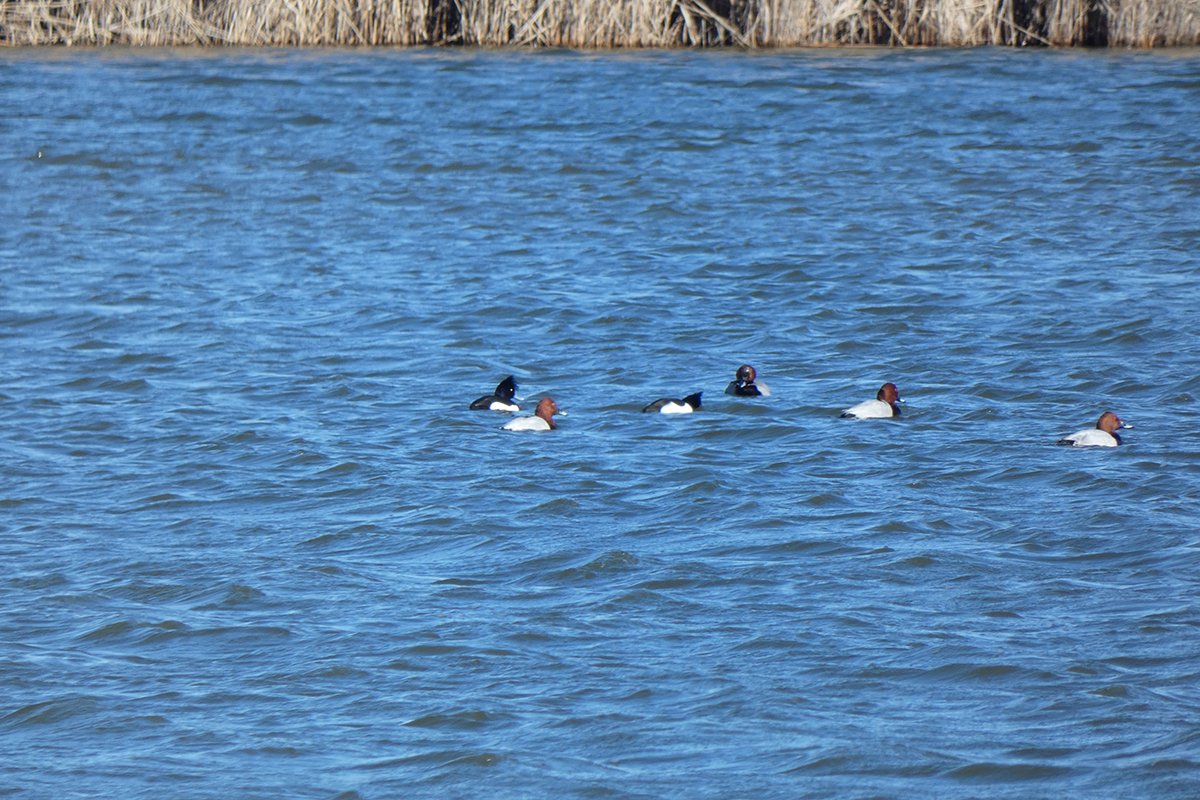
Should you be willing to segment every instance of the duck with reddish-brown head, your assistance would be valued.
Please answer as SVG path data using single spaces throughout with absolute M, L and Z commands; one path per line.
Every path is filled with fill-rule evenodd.
M 524 416 L 514 419 L 502 426 L 502 430 L 517 431 L 546 431 L 556 429 L 557 425 L 553 419 L 554 415 L 566 415 L 558 407 L 553 398 L 545 397 L 539 401 L 534 416 Z
M 754 366 L 743 364 L 737 368 L 734 380 L 729 383 L 725 390 L 725 394 L 730 395 L 746 397 L 768 396 L 772 393 L 765 383 L 757 380 L 757 374 Z
M 857 419 L 870 419 L 899 417 L 901 412 L 898 404 L 902 402 L 895 384 L 888 381 L 878 390 L 876 399 L 862 402 L 844 410 L 840 416 L 844 418 Z
M 1117 434 L 1117 430 L 1133 428 L 1133 425 L 1122 421 L 1116 414 L 1110 411 L 1106 411 L 1100 416 L 1095 428 L 1082 430 L 1058 440 L 1057 444 L 1066 446 L 1089 447 L 1116 447 L 1122 443 L 1121 437 Z

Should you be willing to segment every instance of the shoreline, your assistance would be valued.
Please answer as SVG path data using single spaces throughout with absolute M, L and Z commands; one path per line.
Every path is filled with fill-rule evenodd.
M 68 5 L 59 0 L 0 0 L 0 47 L 200 46 L 205 47 L 428 47 L 561 48 L 592 50 L 717 48 L 771 49 L 861 46 L 906 47 L 970 47 L 979 46 L 1149 49 L 1200 46 L 1200 0 L 677 0 L 308 0 L 302 4 L 276 0 L 84 0 Z

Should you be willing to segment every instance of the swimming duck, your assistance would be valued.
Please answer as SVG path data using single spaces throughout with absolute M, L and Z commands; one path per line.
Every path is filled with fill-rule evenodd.
M 697 392 L 680 400 L 668 398 L 659 399 L 645 406 L 641 412 L 656 412 L 664 414 L 682 414 L 691 413 L 701 408 L 701 398 L 702 392 Z
M 862 402 L 844 410 L 840 416 L 843 418 L 862 419 L 899 417 L 901 412 L 898 403 L 902 402 L 899 396 L 897 387 L 894 383 L 888 382 L 883 385 L 878 392 L 875 400 Z
M 513 419 L 502 426 L 502 430 L 517 431 L 544 431 L 551 430 L 557 427 L 553 419 L 554 414 L 566 414 L 561 412 L 552 398 L 547 397 L 540 400 L 536 408 L 534 416 L 524 416 Z
M 740 365 L 736 372 L 735 379 L 728 384 L 724 394 L 740 396 L 767 396 L 771 394 L 770 389 L 762 382 L 756 382 L 757 373 L 751 365 Z
M 469 408 L 473 410 L 488 410 L 508 412 L 515 412 L 520 410 L 517 404 L 512 401 L 517 387 L 513 376 L 509 375 L 497 385 L 493 395 L 481 397 L 471 403 Z
M 1057 444 L 1069 446 L 1080 446 L 1115 447 L 1121 444 L 1121 437 L 1115 432 L 1121 429 L 1133 428 L 1132 424 L 1123 422 L 1116 414 L 1110 411 L 1106 411 L 1100 416 L 1095 428 L 1082 430 L 1058 440 Z

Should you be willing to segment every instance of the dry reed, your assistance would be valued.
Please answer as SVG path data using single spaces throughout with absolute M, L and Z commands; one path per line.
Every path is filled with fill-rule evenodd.
M 1200 45 L 1200 0 L 0 0 L 0 45 L 229 45 L 278 46 L 449 45 L 596 48 L 711 46 L 772 47 L 855 45 L 926 46 L 1024 45 L 1146 47 Z

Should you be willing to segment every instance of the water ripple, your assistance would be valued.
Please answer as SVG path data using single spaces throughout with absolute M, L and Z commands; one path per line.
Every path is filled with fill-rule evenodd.
M 773 797 L 1195 797 L 1195 576 L 1200 436 L 1187 421 L 1200 389 L 1194 295 L 1198 144 L 1196 54 L 869 50 L 807 53 L 75 52 L 0 54 L 6 235 L 0 235 L 0 478 L 0 665 L 8 682 L 0 723 L 9 734 L 0 793 L 70 796 L 463 796 Z M 547 394 L 570 412 L 551 433 L 518 437 L 499 430 L 508 416 L 465 407 L 512 373 L 525 413 Z M 1083 451 L 1054 445 L 1110 408 L 1135 422 L 1120 449 Z M 895 380 L 908 401 L 899 420 L 848 421 L 837 414 Z M 722 393 L 738 364 L 753 363 L 774 395 L 750 400 Z M 647 401 L 704 390 L 704 409 L 686 417 L 641 414 Z

